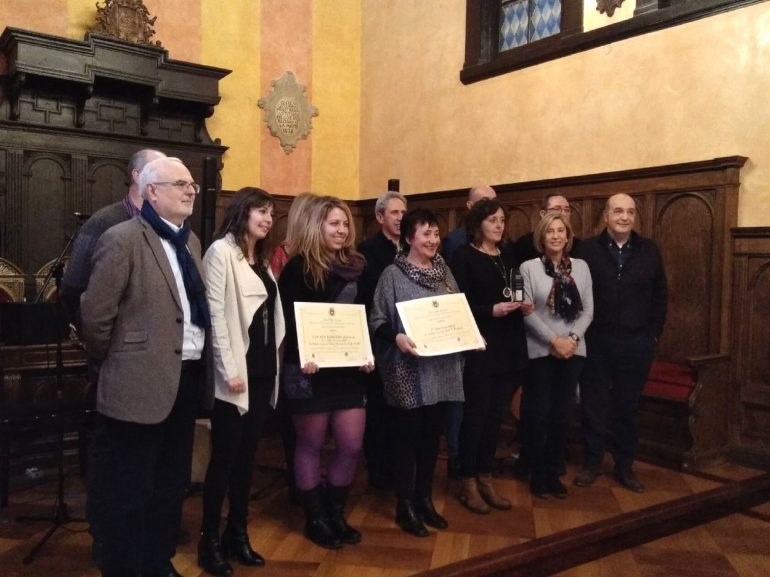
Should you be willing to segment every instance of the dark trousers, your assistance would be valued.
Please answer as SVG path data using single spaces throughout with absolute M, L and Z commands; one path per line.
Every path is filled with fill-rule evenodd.
M 528 430 L 526 450 L 531 464 L 531 481 L 533 485 L 541 485 L 558 478 L 558 473 L 564 458 L 567 438 L 570 401 L 581 373 L 585 359 L 577 355 L 565 360 L 551 356 L 529 360 L 529 375 L 524 388 L 528 403 L 521 409 L 530 412 L 527 416 Z
M 655 352 L 654 338 L 648 334 L 624 334 L 589 331 L 586 337 L 588 357 L 580 382 L 584 447 L 584 467 L 597 468 L 601 466 L 605 450 L 605 440 L 608 430 L 612 438 L 611 446 L 616 468 L 621 469 L 630 468 L 635 458 L 638 432 L 637 422 L 639 401 Z
M 377 485 L 389 482 L 392 477 L 392 469 L 388 433 L 388 421 L 389 411 L 383 395 L 383 387 L 381 379 L 377 370 L 365 375 L 367 396 L 366 419 L 363 448 L 367 466 L 368 475 L 371 482 Z
M 432 493 L 432 486 L 441 432 L 445 423 L 446 403 L 438 404 L 412 409 L 391 408 L 392 441 L 392 450 L 396 488 L 396 496 L 400 499 L 407 499 L 429 497 Z
M 229 502 L 228 521 L 233 524 L 246 524 L 248 504 L 255 456 L 260 435 L 267 415 L 270 399 L 274 386 L 274 377 L 260 379 L 249 377 L 248 393 L 249 397 L 249 410 L 242 415 L 234 404 L 217 399 L 211 415 L 211 456 L 204 483 L 202 532 L 209 535 L 218 535 L 223 502 L 226 494 Z
M 200 368 L 194 366 L 183 369 L 175 403 L 169 415 L 161 423 L 148 425 L 112 419 L 104 415 L 97 415 L 97 428 L 89 449 L 90 455 L 89 491 L 99 505 L 96 511 L 99 536 L 103 544 L 101 568 L 103 577 L 127 577 L 168 575 L 172 569 L 171 560 L 175 552 L 181 517 L 183 499 L 190 480 L 193 436 L 202 374 Z
M 464 385 L 465 401 L 459 440 L 461 475 L 466 478 L 475 477 L 479 474 L 489 474 L 492 470 L 499 432 L 503 414 L 508 410 L 514 389 L 519 380 L 517 374 L 512 373 L 478 376 L 467 372 L 464 376 Z

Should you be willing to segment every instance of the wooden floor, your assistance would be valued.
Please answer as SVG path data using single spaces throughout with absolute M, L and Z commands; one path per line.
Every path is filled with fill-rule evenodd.
M 349 522 L 363 531 L 363 543 L 332 552 L 317 547 L 302 537 L 303 517 L 300 509 L 290 504 L 281 473 L 261 470 L 254 484 L 256 495 L 252 502 L 249 529 L 252 543 L 269 561 L 262 570 L 236 566 L 236 576 L 401 577 L 603 519 L 720 486 L 717 478 L 738 480 L 753 476 L 759 472 L 730 465 L 707 471 L 716 477 L 710 480 L 639 463 L 636 470 L 648 489 L 641 496 L 621 488 L 606 475 L 591 488 L 578 489 L 569 484 L 570 495 L 566 501 L 532 499 L 524 482 L 504 473 L 498 480 L 499 490 L 515 503 L 512 511 L 479 516 L 466 511 L 455 498 L 457 487 L 445 477 L 445 461 L 438 462 L 435 504 L 448 520 L 451 527 L 422 539 L 407 536 L 393 524 L 394 499 L 388 494 L 367 489 L 363 472 L 358 476 L 349 505 Z M 767 577 L 770 573 L 770 503 L 743 514 L 734 515 L 559 573 L 560 577 L 655 577 L 659 576 L 706 577 Z M 11 504 L 0 516 L 0 574 L 4 577 L 83 577 L 100 575 L 90 560 L 90 539 L 85 523 L 71 523 L 57 530 L 32 563 L 26 566 L 21 561 L 49 527 L 50 523 L 17 521 L 17 515 L 50 513 L 56 490 L 53 480 L 27 487 L 17 478 L 11 494 Z M 189 544 L 180 547 L 173 563 L 184 577 L 206 575 L 196 566 L 195 539 Z M 82 484 L 74 469 L 68 472 L 66 500 L 75 516 L 83 514 L 84 492 Z M 201 496 L 193 495 L 186 499 L 183 525 L 195 535 L 200 524 Z M 268 443 L 260 451 L 261 459 L 279 462 L 279 451 Z M 570 481 L 576 469 L 570 465 L 566 480 Z

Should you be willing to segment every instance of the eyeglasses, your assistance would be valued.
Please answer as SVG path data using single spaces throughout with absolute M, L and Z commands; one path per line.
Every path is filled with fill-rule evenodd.
M 570 214 L 571 212 L 571 207 L 569 206 L 553 206 L 555 207 L 550 207 L 545 210 L 548 212 L 558 212 L 564 214 Z
M 184 191 L 189 187 L 191 187 L 195 194 L 199 194 L 201 188 L 198 183 L 184 180 L 171 181 L 163 182 L 158 182 L 150 183 L 156 186 L 161 185 L 169 185 Z

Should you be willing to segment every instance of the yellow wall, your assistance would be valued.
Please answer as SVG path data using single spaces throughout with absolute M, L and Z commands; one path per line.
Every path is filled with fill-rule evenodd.
M 295 194 L 310 189 L 323 194 L 334 194 L 351 200 L 359 195 L 360 65 L 361 44 L 360 2 L 356 0 L 313 1 L 307 0 L 144 0 L 151 16 L 157 17 L 155 39 L 160 40 L 171 58 L 231 69 L 232 73 L 220 83 L 221 103 L 207 123 L 209 134 L 230 148 L 224 158 L 223 187 L 234 190 L 247 185 L 269 186 L 271 191 L 280 194 Z M 320 115 L 313 119 L 313 131 L 308 139 L 299 141 L 296 151 L 288 156 L 283 153 L 277 140 L 270 136 L 256 101 L 269 92 L 271 83 L 286 69 L 296 73 L 298 82 L 307 86 L 307 96 L 320 111 Z M 0 0 L 0 31 L 7 25 L 81 40 L 95 21 L 95 0 Z M 263 31 L 263 21 L 282 23 L 280 34 L 273 27 Z
M 443 0 L 439 10 L 433 2 L 362 0 L 362 61 L 361 190 L 364 197 L 374 196 L 390 177 L 400 177 L 404 193 L 455 188 L 481 183 L 504 183 L 677 163 L 738 154 L 751 158 L 744 169 L 739 219 L 741 226 L 770 225 L 770 107 L 766 106 L 770 88 L 770 3 L 763 3 L 609 45 L 466 86 L 458 80 L 464 56 L 465 0 Z
M 359 155 L 361 68 L 361 9 L 359 0 L 335 0 L 331 2 L 313 2 L 313 57 L 312 62 L 313 104 L 319 108 L 320 114 L 313 122 L 312 190 L 334 195 L 347 199 L 354 199 L 359 197 Z
M 207 124 L 210 135 L 231 148 L 224 158 L 223 185 L 229 189 L 266 183 L 274 193 L 295 194 L 307 189 L 349 198 L 372 198 L 384 190 L 388 178 L 400 178 L 405 193 L 575 175 L 705 159 L 737 154 L 750 157 L 743 174 L 739 221 L 742 226 L 770 225 L 770 108 L 765 104 L 770 90 L 770 3 L 766 2 L 609 45 L 466 86 L 458 80 L 464 56 L 465 0 L 426 2 L 392 0 L 144 0 L 151 13 L 159 18 L 154 28 L 172 58 L 229 68 L 234 72 L 220 83 L 222 101 Z M 310 139 L 301 141 L 292 157 L 275 153 L 279 143 L 269 135 L 256 101 L 269 90 L 269 81 L 285 70 L 301 71 L 297 81 L 307 85 L 310 101 L 319 108 Z M 95 18 L 94 0 L 0 1 L 0 27 L 15 26 L 80 39 Z M 586 30 L 632 15 L 635 1 L 627 0 L 611 20 L 595 11 L 592 0 L 584 0 Z M 304 32 L 272 34 L 275 21 Z

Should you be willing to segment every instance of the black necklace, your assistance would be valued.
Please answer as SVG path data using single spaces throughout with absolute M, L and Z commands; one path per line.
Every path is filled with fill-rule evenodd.
M 498 271 L 501 275 L 504 282 L 505 286 L 502 292 L 503 297 L 511 301 L 513 296 L 512 285 L 513 270 L 506 271 L 505 264 L 499 254 L 495 256 L 489 254 L 490 258 Z

